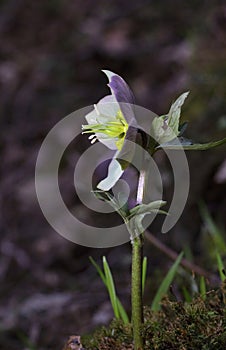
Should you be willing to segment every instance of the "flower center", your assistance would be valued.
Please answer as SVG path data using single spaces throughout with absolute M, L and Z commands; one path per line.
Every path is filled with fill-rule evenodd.
M 118 149 L 121 150 L 127 130 L 128 130 L 128 124 L 125 119 L 121 111 L 119 110 L 115 118 L 115 121 L 111 121 L 100 124 L 95 124 L 83 125 L 82 128 L 84 130 L 83 133 L 90 133 L 95 134 L 88 137 L 91 139 L 91 143 L 94 143 L 97 139 L 101 140 L 101 138 L 105 139 L 109 138 L 110 139 L 115 139 L 115 142 Z M 106 135 L 104 136 L 106 137 L 101 136 L 100 134 Z

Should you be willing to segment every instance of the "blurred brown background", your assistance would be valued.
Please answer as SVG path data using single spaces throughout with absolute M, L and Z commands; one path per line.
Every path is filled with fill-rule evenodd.
M 60 349 L 68 334 L 83 334 L 92 330 L 99 324 L 108 323 L 112 316 L 111 309 L 106 293 L 87 257 L 92 254 L 99 262 L 102 255 L 106 254 L 114 272 L 119 294 L 128 310 L 130 305 L 129 288 L 130 245 L 107 249 L 93 249 L 77 246 L 56 234 L 44 219 L 37 202 L 34 187 L 34 170 L 37 154 L 42 141 L 49 130 L 66 115 L 77 109 L 94 103 L 108 93 L 107 82 L 100 69 L 109 69 L 123 76 L 134 91 L 137 104 L 146 107 L 159 114 L 166 112 L 174 99 L 184 91 L 191 90 L 183 110 L 183 119 L 191 122 L 185 136 L 203 142 L 226 136 L 226 6 L 224 1 L 144 1 L 64 0 L 0 0 L 0 112 L 1 116 L 0 147 L 1 170 L 0 175 L 1 230 L 0 243 L 0 349 Z M 156 230 L 156 237 L 178 252 L 188 246 L 197 263 L 211 270 L 215 270 L 203 243 L 203 226 L 198 204 L 201 199 L 205 202 L 216 223 L 225 229 L 226 193 L 226 162 L 225 147 L 205 152 L 188 153 L 191 172 L 191 189 L 188 203 L 181 219 L 172 232 L 164 236 Z M 76 201 L 72 186 L 74 161 L 82 149 L 73 146 L 66 156 L 60 177 L 65 199 L 69 205 L 78 205 L 78 210 L 83 210 Z M 160 275 L 169 267 L 170 261 L 166 256 L 147 243 L 145 249 L 152 267 L 149 272 L 150 279 Z M 150 303 L 153 293 L 151 280 L 147 287 L 146 303 Z M 164 163 L 164 157 L 160 158 L 160 162 Z

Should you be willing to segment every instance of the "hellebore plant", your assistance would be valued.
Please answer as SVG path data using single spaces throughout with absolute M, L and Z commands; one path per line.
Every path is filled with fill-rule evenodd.
M 137 124 L 134 112 L 134 96 L 126 82 L 118 75 L 105 69 L 104 72 L 108 77 L 111 94 L 100 100 L 94 107 L 93 111 L 86 115 L 87 125 L 82 125 L 83 134 L 90 134 L 89 138 L 92 143 L 99 141 L 109 148 L 116 151 L 109 165 L 107 177 L 98 184 L 95 193 L 98 197 L 108 202 L 120 215 L 123 219 L 130 234 L 132 249 L 131 303 L 132 313 L 132 322 L 134 345 L 134 350 L 142 350 L 144 347 L 141 330 L 143 319 L 142 286 L 142 258 L 144 230 L 142 222 L 145 215 L 152 213 L 157 213 L 168 214 L 160 209 L 166 202 L 159 200 L 146 204 L 143 202 L 144 198 L 147 172 L 146 167 L 147 160 L 143 158 L 143 165 L 140 170 L 137 188 L 136 204 L 132 209 L 128 209 L 128 207 L 119 195 L 116 199 L 110 191 L 120 178 L 127 167 L 132 163 L 135 153 L 137 144 L 147 151 L 151 156 L 161 148 L 168 149 L 201 150 L 208 149 L 226 143 L 226 138 L 219 141 L 205 144 L 195 144 L 190 140 L 185 139 L 181 136 L 186 126 L 185 124 L 180 125 L 180 118 L 181 108 L 189 92 L 183 93 L 172 105 L 167 115 L 156 117 L 150 123 L 150 133 L 148 136 Z M 105 284 L 105 277 L 102 276 Z

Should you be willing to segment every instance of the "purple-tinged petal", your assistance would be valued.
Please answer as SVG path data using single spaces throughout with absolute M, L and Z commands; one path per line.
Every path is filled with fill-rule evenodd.
M 122 112 L 128 124 L 135 126 L 136 125 L 136 121 L 134 115 L 133 106 L 131 105 L 135 104 L 135 99 L 133 94 L 131 90 L 125 81 L 118 75 L 112 72 L 107 70 L 103 70 L 103 71 L 107 76 L 109 80 L 109 86 L 113 95 L 114 95 L 116 100 L 119 104 Z
M 109 83 L 109 86 L 113 92 L 118 102 L 122 102 L 127 103 L 134 104 L 135 102 L 133 94 L 131 90 L 125 81 L 118 75 L 113 75 Z
M 115 73 L 108 70 L 101 70 L 107 75 L 109 82 L 109 87 L 111 88 L 112 92 L 115 96 L 118 102 L 122 102 L 127 103 L 134 104 L 135 100 L 134 96 L 132 92 L 127 83 L 126 83 L 122 77 Z

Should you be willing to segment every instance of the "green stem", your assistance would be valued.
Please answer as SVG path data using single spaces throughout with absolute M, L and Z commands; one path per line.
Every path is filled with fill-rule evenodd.
M 143 310 L 142 287 L 142 269 L 143 247 L 143 234 L 137 236 L 137 235 L 133 237 L 131 241 L 132 247 L 132 267 L 131 290 L 132 317 L 133 336 L 134 342 L 134 350 L 143 350 L 144 347 L 142 335 L 143 315 Z M 145 169 L 142 169 L 140 172 L 137 191 L 137 204 L 142 204 L 144 196 L 145 184 Z
M 143 350 L 143 340 L 141 331 L 142 331 L 143 317 L 143 313 L 142 290 L 142 266 L 143 244 L 143 240 L 141 235 L 134 238 L 132 242 L 132 270 L 131 293 L 132 315 L 133 336 L 134 340 L 134 350 Z

